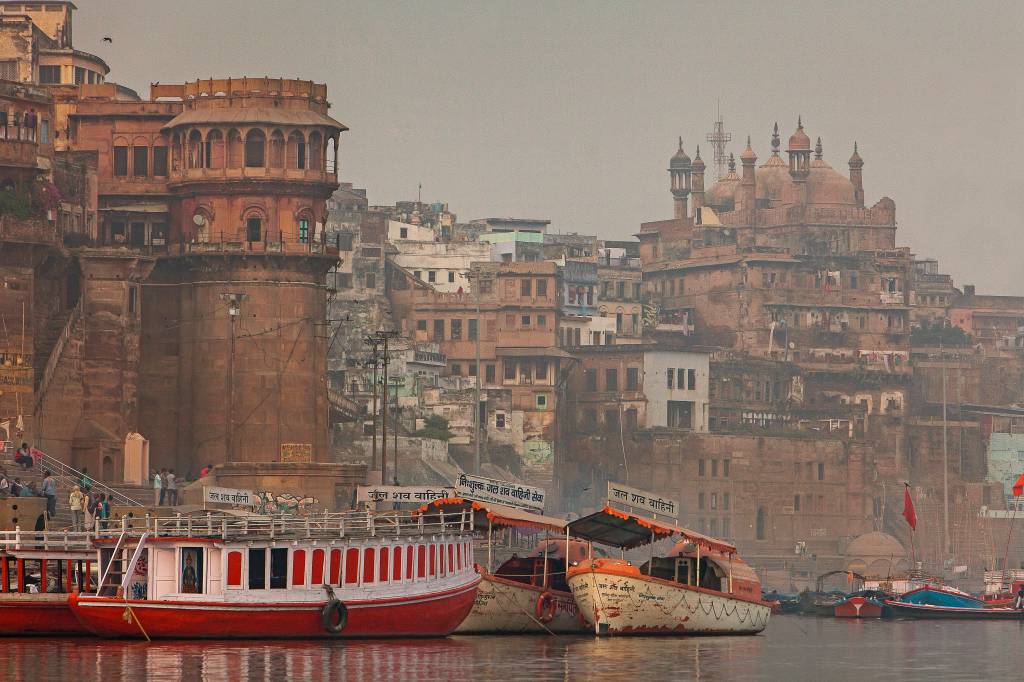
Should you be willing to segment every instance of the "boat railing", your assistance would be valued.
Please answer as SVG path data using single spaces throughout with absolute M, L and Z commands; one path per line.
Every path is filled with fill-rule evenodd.
M 0 550 L 8 552 L 31 551 L 89 551 L 93 549 L 94 534 L 88 532 L 66 531 L 36 531 L 22 530 L 16 527 L 14 531 L 0 531 Z
M 238 516 L 210 511 L 203 514 L 178 514 L 169 517 L 129 516 L 96 531 L 97 539 L 114 539 L 125 533 L 134 537 L 148 532 L 151 539 L 184 537 L 227 540 L 242 539 L 320 539 L 389 537 L 454 534 L 471 532 L 473 528 L 472 513 L 466 510 L 456 512 L 414 516 L 409 512 L 370 512 L 358 511 L 312 514 L 304 516 L 279 514 Z

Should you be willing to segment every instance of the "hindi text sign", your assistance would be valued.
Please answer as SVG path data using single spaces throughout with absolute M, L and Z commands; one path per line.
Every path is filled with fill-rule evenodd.
M 543 512 L 544 506 L 545 491 L 540 488 L 467 474 L 463 474 L 458 477 L 456 489 L 458 496 L 484 502 L 491 502 L 536 512 Z
M 209 503 L 226 504 L 242 506 L 257 506 L 257 497 L 253 491 L 216 487 L 203 487 L 204 502 Z
M 612 503 L 646 511 L 661 516 L 677 519 L 679 514 L 679 503 L 675 500 L 667 498 L 645 491 L 609 481 L 608 486 L 608 500 Z
M 436 499 L 455 497 L 456 493 L 454 487 L 434 486 L 357 486 L 357 502 L 413 503 L 428 503 Z

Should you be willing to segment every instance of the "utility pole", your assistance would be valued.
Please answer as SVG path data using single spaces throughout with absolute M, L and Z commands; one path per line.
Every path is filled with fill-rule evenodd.
M 948 465 L 947 406 L 946 359 L 943 347 L 943 338 L 946 327 L 947 320 L 943 319 L 939 342 L 940 355 L 942 364 L 941 371 L 942 411 L 943 474 L 943 500 L 944 504 L 943 517 L 943 547 L 945 558 L 950 558 L 949 529 Z
M 480 270 L 476 269 L 473 274 L 472 281 L 475 292 L 476 306 L 475 362 L 476 364 L 474 414 L 475 475 L 481 475 L 481 421 L 480 409 L 481 387 L 480 340 L 481 330 L 480 283 Z
M 388 387 L 389 345 L 389 340 L 398 336 L 398 331 L 376 331 L 374 337 L 378 343 L 383 345 L 383 356 L 381 360 L 383 368 L 382 383 L 384 390 L 384 395 L 382 417 L 381 462 L 381 481 L 382 485 L 386 485 L 387 481 L 387 455 L 386 451 L 387 445 Z
M 235 461 L 234 454 L 234 434 L 235 424 L 234 419 L 235 369 L 235 344 L 236 340 L 235 329 L 237 319 L 240 315 L 240 308 L 241 302 L 248 298 L 246 293 L 225 293 L 220 295 L 220 299 L 228 302 L 229 326 L 229 341 L 226 384 L 227 392 L 227 413 L 225 419 L 225 457 L 228 462 Z
M 394 387 L 394 424 L 393 447 L 392 451 L 394 459 L 393 472 L 393 479 L 394 485 L 398 485 L 398 457 L 399 417 L 399 407 L 398 392 L 400 381 L 398 377 L 395 377 L 391 380 Z
M 378 360 L 378 341 L 375 337 L 369 336 L 364 339 L 364 343 L 370 346 L 372 355 L 370 361 L 373 373 L 372 388 L 372 453 L 371 458 L 372 466 L 372 470 L 376 470 L 378 464 L 377 433 L 377 417 L 378 413 L 377 398 L 377 390 L 378 380 L 377 376 Z

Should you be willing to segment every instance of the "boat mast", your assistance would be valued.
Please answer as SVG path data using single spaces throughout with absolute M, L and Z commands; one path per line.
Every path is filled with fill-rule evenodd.
M 944 319 L 939 339 L 941 360 L 942 408 L 942 432 L 943 454 L 943 546 L 944 560 L 950 557 L 949 528 L 948 467 L 948 441 L 947 432 L 948 428 L 947 409 L 946 359 L 943 349 L 943 337 L 946 327 L 946 320 Z

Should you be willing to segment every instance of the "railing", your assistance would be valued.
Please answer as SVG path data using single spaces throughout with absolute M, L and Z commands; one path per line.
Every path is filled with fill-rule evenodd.
M 38 457 L 37 462 L 42 470 L 48 470 L 61 480 L 70 485 L 77 485 L 86 474 L 77 470 L 72 467 L 49 455 L 44 454 Z M 115 503 L 121 505 L 141 507 L 146 505 L 88 476 L 92 482 L 90 488 L 105 494 Z
M 0 531 L 0 549 L 10 552 L 27 550 L 32 551 L 50 551 L 54 550 L 67 551 L 93 551 L 93 544 L 94 534 L 90 532 L 50 531 L 28 531 L 17 528 L 13 531 Z
M 468 510 L 458 512 L 423 515 L 406 511 L 377 513 L 361 511 L 313 514 L 306 516 L 274 514 L 241 516 L 212 511 L 200 516 L 179 514 L 172 517 L 122 517 L 120 524 L 112 524 L 96 531 L 97 538 L 113 538 L 125 533 L 138 536 L 147 531 L 152 537 L 175 537 L 219 539 L 305 539 L 360 538 L 459 533 L 473 531 L 473 516 Z
M 57 365 L 82 313 L 82 300 L 80 300 L 73 309 L 48 358 L 42 375 L 39 387 L 35 395 L 34 415 L 40 415 L 43 399 L 55 373 Z

